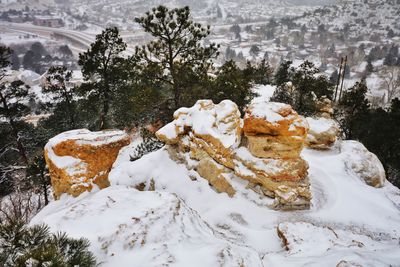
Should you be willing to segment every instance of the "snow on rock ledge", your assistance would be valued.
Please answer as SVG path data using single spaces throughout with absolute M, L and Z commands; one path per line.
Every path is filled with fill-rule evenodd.
M 383 187 L 385 183 L 386 177 L 384 168 L 382 164 L 376 155 L 367 150 L 364 145 L 358 142 L 354 141 L 344 141 L 341 145 L 341 152 L 345 154 L 346 159 L 345 164 L 347 171 L 357 176 L 361 180 L 367 184 L 374 187 Z
M 49 168 L 54 195 L 57 200 L 61 194 L 65 193 L 76 196 L 85 191 L 90 191 L 95 183 L 100 189 L 109 186 L 108 175 L 120 149 L 130 143 L 130 137 L 123 131 L 111 130 L 107 131 L 93 132 L 86 129 L 81 129 L 64 132 L 58 135 L 49 140 L 45 147 L 44 151 L 46 162 Z
M 218 104 L 214 104 L 211 100 L 199 100 L 192 108 L 181 108 L 175 111 L 174 116 L 174 121 L 161 129 L 156 133 L 159 139 L 169 144 L 177 143 L 179 135 L 184 135 L 190 130 L 195 136 L 203 139 L 218 147 L 222 146 L 227 149 L 236 147 L 239 145 L 241 138 L 240 113 L 236 104 L 229 100 L 225 100 Z
M 250 106 L 244 118 L 244 132 L 246 137 L 243 141 L 240 113 L 236 105 L 232 101 L 226 100 L 217 105 L 209 100 L 199 100 L 193 107 L 180 109 L 175 112 L 173 121 L 159 130 L 156 134 L 159 139 L 167 144 L 167 149 L 172 159 L 185 163 L 188 169 L 193 169 L 211 184 L 218 192 L 226 193 L 232 198 L 240 188 L 235 189 L 232 182 L 232 178 L 240 178 L 246 184 L 246 188 L 255 191 L 263 197 L 271 197 L 275 199 L 274 208 L 279 209 L 308 209 L 311 197 L 307 175 L 308 163 L 299 156 L 304 144 L 308 128 L 307 122 L 292 109 L 289 105 L 258 100 Z
M 280 103 L 264 101 L 256 101 L 249 106 L 244 117 L 244 125 L 243 130 L 247 140 L 247 146 L 250 152 L 256 157 L 269 158 L 298 158 L 302 149 L 303 149 L 304 141 L 308 131 L 308 126 L 307 122 L 303 117 L 298 115 L 296 111 L 294 111 L 290 105 Z
M 84 194 L 77 198 L 64 197 L 59 201 L 53 202 L 42 211 L 32 220 L 31 224 L 47 223 L 53 232 L 66 231 L 70 236 L 78 238 L 83 236 L 91 242 L 90 250 L 94 253 L 101 266 L 183 266 L 227 266 L 231 267 L 252 266 L 257 267 L 262 265 L 261 259 L 256 251 L 247 247 L 234 244 L 224 238 L 201 219 L 199 215 L 173 194 L 158 192 L 140 192 L 134 189 L 121 186 L 112 186 L 95 193 Z
M 340 131 L 339 126 L 335 120 L 327 118 L 317 118 L 307 117 L 306 119 L 310 127 L 306 140 L 306 146 L 310 148 L 324 150 L 329 149 L 335 142 Z
M 336 229 L 307 222 L 284 222 L 277 225 L 277 231 L 280 238 L 289 255 L 298 258 L 297 266 L 391 266 L 392 258 L 383 256 L 385 250 L 387 250 L 387 254 L 393 253 L 393 247 L 397 242 L 393 240 L 380 240 L 371 236 L 355 232 L 350 229 Z M 316 261 L 315 257 L 318 254 L 321 258 Z M 379 260 L 378 254 L 382 254 Z

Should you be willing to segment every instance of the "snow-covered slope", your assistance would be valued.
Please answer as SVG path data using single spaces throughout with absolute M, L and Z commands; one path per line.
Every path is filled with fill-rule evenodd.
M 200 266 L 242 266 L 259 266 L 262 258 L 264 266 L 334 266 L 343 260 L 367 266 L 400 266 L 400 191 L 389 183 L 379 189 L 368 186 L 346 170 L 345 163 L 347 152 L 341 152 L 338 146 L 331 151 L 322 152 L 305 149 L 302 156 L 310 163 L 310 177 L 313 196 L 311 211 L 281 212 L 270 210 L 260 202 L 253 200 L 252 192 L 237 194 L 232 198 L 225 194 L 218 194 L 196 173 L 173 161 L 164 149 L 151 153 L 134 162 L 129 162 L 129 155 L 132 151 L 132 146 L 123 149 L 110 175 L 111 187 L 102 191 L 87 193 L 76 199 L 65 197 L 49 205 L 33 219 L 32 223 L 47 222 L 54 231 L 63 230 L 76 237 L 81 236 L 89 238 L 92 243 L 91 249 L 105 266 L 159 266 L 163 263 L 172 266 L 196 266 L 200 262 Z M 282 223 L 290 223 L 290 234 L 303 242 L 292 250 L 285 251 L 277 234 L 277 226 Z M 330 237 L 323 234 L 308 236 L 309 226 L 322 230 L 327 228 L 339 234 L 336 240 L 326 241 Z M 130 187 L 142 183 L 149 189 L 154 186 L 156 192 L 142 192 Z M 355 240 L 349 243 L 349 235 Z
M 338 141 L 330 150 L 322 151 L 304 149 L 301 156 L 309 163 L 309 176 L 313 198 L 310 210 L 278 212 L 267 207 L 274 201 L 246 188 L 246 181 L 230 176 L 236 194 L 231 198 L 225 193 L 218 193 L 198 173 L 171 159 L 165 147 L 132 162 L 130 158 L 138 142 L 122 148 L 109 176 L 111 187 L 86 193 L 76 198 L 65 196 L 47 206 L 32 220 L 30 224 L 47 223 L 53 231 L 65 231 L 73 237 L 87 237 L 91 242 L 91 249 L 97 257 L 101 266 L 254 266 L 340 266 L 400 266 L 400 190 L 378 176 L 383 187 L 377 188 L 367 185 L 368 178 L 381 173 L 381 165 L 362 150 L 363 146 L 355 141 Z M 269 99 L 275 88 L 270 86 L 260 86 L 255 89 L 260 98 Z
M 35 217 L 31 223 L 46 222 L 55 230 L 67 231 L 71 236 L 77 237 L 84 236 L 90 240 L 100 266 L 163 266 L 167 265 L 190 266 L 239 266 L 243 264 L 247 266 L 263 266 L 258 255 L 252 248 L 234 244 L 220 237 L 210 226 L 205 223 L 195 211 L 190 208 L 174 194 L 159 192 L 139 192 L 131 188 L 115 186 L 105 189 L 95 193 L 82 195 L 76 199 L 66 198 L 55 202 Z
M 301 17 L 298 21 L 299 23 L 316 28 L 323 23 L 327 28 L 332 27 L 332 29 L 346 34 L 352 37 L 362 34 L 386 33 L 389 27 L 396 30 L 394 31 L 398 31 L 399 22 L 398 18 L 400 10 L 400 3 L 396 0 L 370 0 L 366 1 L 362 0 L 348 0 L 344 1 L 341 1 L 336 5 L 329 6 L 317 9 L 311 14 Z

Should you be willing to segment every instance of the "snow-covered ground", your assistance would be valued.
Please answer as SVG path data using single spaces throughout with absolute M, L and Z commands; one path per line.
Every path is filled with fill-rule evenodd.
M 377 189 L 367 185 L 346 169 L 345 162 L 349 155 L 338 145 L 330 151 L 323 152 L 305 149 L 302 154 L 310 166 L 309 174 L 313 196 L 311 209 L 307 211 L 279 212 L 269 209 L 242 192 L 231 198 L 225 194 L 218 194 L 209 186 L 207 181 L 193 171 L 188 171 L 186 167 L 171 160 L 165 148 L 151 153 L 134 162 L 128 161 L 133 148 L 128 146 L 122 150 L 110 174 L 111 187 L 101 191 L 86 193 L 75 199 L 67 196 L 50 204 L 32 220 L 32 224 L 46 222 L 53 231 L 65 231 L 75 237 L 86 236 L 92 243 L 91 249 L 105 266 L 159 266 L 163 263 L 173 266 L 216 266 L 214 261 L 219 261 L 218 252 L 228 253 L 222 266 L 240 266 L 240 260 L 247 266 L 302 266 L 334 266 L 343 260 L 366 266 L 399 266 L 400 258 L 400 190 L 387 182 L 383 188 Z M 290 233 L 297 242 L 290 251 L 285 250 L 277 234 L 277 226 L 283 223 L 290 225 Z M 145 188 L 155 187 L 155 192 L 141 192 L 132 187 L 145 182 Z M 338 235 L 333 239 L 323 232 L 330 229 Z M 177 220 L 174 216 L 176 204 L 180 203 Z
M 380 162 L 366 161 L 372 165 L 364 169 L 356 169 L 364 163 L 362 146 L 357 141 L 338 141 L 330 150 L 324 151 L 304 149 L 301 156 L 309 163 L 309 176 L 313 198 L 310 210 L 294 211 L 276 211 L 268 207 L 273 200 L 259 195 L 246 187 L 246 182 L 232 176 L 231 181 L 237 193 L 231 198 L 225 193 L 218 193 L 198 173 L 171 159 L 165 147 L 134 161 L 129 161 L 138 142 L 122 148 L 109 176 L 111 186 L 101 191 L 97 189 L 75 198 L 64 195 L 60 200 L 50 203 L 32 220 L 30 224 L 47 223 L 53 231 L 65 231 L 73 237 L 87 237 L 91 243 L 91 249 L 99 260 L 100 266 L 297 266 L 400 266 L 400 190 L 385 180 L 383 187 L 377 188 L 367 185 L 363 179 L 375 170 L 377 175 L 382 172 Z M 254 90 L 260 94 L 254 101 L 267 100 L 273 94 L 274 86 L 257 86 Z M 278 232 L 284 235 L 285 242 L 278 236 Z

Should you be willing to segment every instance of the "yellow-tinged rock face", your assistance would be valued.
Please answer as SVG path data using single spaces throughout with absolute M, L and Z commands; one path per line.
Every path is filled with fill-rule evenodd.
M 276 136 L 262 135 L 260 136 L 247 136 L 247 147 L 251 154 L 257 157 L 264 158 L 283 158 L 287 159 L 292 158 L 298 158 L 303 148 L 304 142 L 304 138 L 297 136 Z
M 50 173 L 54 196 L 57 199 L 64 193 L 77 196 L 86 191 L 90 191 L 95 183 L 100 189 L 109 186 L 108 175 L 120 149 L 130 143 L 130 138 L 124 131 L 111 131 L 91 132 L 85 129 L 82 129 L 65 132 L 51 139 L 45 147 L 45 157 Z
M 232 197 L 238 189 L 232 185 L 232 177 L 247 181 L 247 188 L 265 196 L 274 197 L 276 202 L 273 208 L 282 209 L 303 209 L 309 207 L 311 196 L 307 177 L 308 165 L 306 161 L 300 157 L 308 130 L 308 125 L 304 118 L 300 116 L 288 105 L 284 104 L 259 101 L 250 105 L 244 118 L 244 129 L 242 130 L 242 122 L 238 108 L 233 102 L 226 100 L 217 105 L 208 100 L 200 100 L 192 108 L 181 108 L 174 113 L 174 121 L 161 128 L 156 134 L 158 138 L 168 144 L 171 157 L 183 162 L 191 169 L 193 168 L 219 192 L 224 192 Z M 189 164 L 187 159 L 188 155 L 191 159 Z M 245 137 L 241 139 L 243 130 Z
M 199 100 L 192 108 L 179 108 L 174 114 L 174 120 L 155 133 L 158 139 L 168 144 L 177 144 L 183 136 L 188 135 L 196 137 L 210 143 L 218 149 L 231 149 L 236 147 L 240 144 L 242 131 L 240 113 L 236 104 L 229 100 L 225 100 L 218 104 L 214 104 L 211 100 Z
M 207 179 L 212 186 L 220 193 L 225 192 L 231 197 L 235 194 L 235 191 L 231 184 L 228 182 L 227 177 L 231 171 L 224 166 L 217 163 L 210 157 L 206 157 L 200 160 L 198 166 L 197 164 L 196 170 L 203 178 Z
M 306 146 L 313 149 L 326 150 L 330 148 L 335 142 L 340 132 L 339 125 L 333 119 L 323 118 L 314 118 L 308 117 L 307 122 L 309 123 L 310 127 L 306 140 Z
M 258 136 L 262 135 L 279 136 L 294 136 L 305 137 L 308 131 L 308 125 L 304 118 L 298 115 L 296 111 L 294 111 L 290 105 L 273 102 L 264 102 L 258 101 L 258 102 L 251 104 L 247 110 L 244 119 L 243 131 L 246 136 Z

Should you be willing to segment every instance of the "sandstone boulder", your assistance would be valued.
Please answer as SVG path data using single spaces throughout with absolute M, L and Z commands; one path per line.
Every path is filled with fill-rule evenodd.
M 225 164 L 227 161 L 231 163 L 230 158 L 232 153 L 232 149 L 238 147 L 241 141 L 241 136 L 242 130 L 240 113 L 236 104 L 228 100 L 223 101 L 219 104 L 215 104 L 210 100 L 199 100 L 192 108 L 180 108 L 174 114 L 174 121 L 168 124 L 155 133 L 158 139 L 170 145 L 177 145 L 184 150 L 192 148 L 193 149 L 200 147 L 208 152 L 209 155 L 221 164 Z
M 310 148 L 316 149 L 323 150 L 329 149 L 335 142 L 340 132 L 339 125 L 333 119 L 321 118 L 314 118 L 308 117 L 306 119 L 309 125 L 309 131 L 306 140 L 306 146 Z
M 308 131 L 308 125 L 305 119 L 297 114 L 290 105 L 279 103 L 257 101 L 249 106 L 245 114 L 243 131 L 247 139 L 247 147 L 251 153 L 255 156 L 263 158 L 295 158 L 299 156 L 304 144 L 304 141 Z
M 299 156 L 303 147 L 308 128 L 307 122 L 294 111 L 289 105 L 259 101 L 250 105 L 244 120 L 246 138 L 242 138 L 242 123 L 239 110 L 233 102 L 226 100 L 217 105 L 208 100 L 200 100 L 192 108 L 181 108 L 174 113 L 174 121 L 166 125 L 157 132 L 156 136 L 167 144 L 167 150 L 172 158 L 186 164 L 187 168 L 196 170 L 198 174 L 208 181 L 218 192 L 225 192 L 231 197 L 237 192 L 237 188 L 232 183 L 232 177 L 236 177 L 248 182 L 246 187 L 264 196 L 275 198 L 276 205 L 273 206 L 280 209 L 303 209 L 309 207 L 311 196 L 307 177 L 308 163 Z
M 263 183 L 264 178 L 268 178 L 269 180 L 281 182 L 283 181 L 294 182 L 302 180 L 303 178 L 307 176 L 308 165 L 306 161 L 300 157 L 296 158 L 287 159 L 273 158 L 262 158 L 254 157 L 245 147 L 241 147 L 235 151 L 235 161 L 236 167 L 241 164 L 253 173 L 258 177 L 261 178 L 260 182 Z
M 130 143 L 130 137 L 123 131 L 106 131 L 94 132 L 84 129 L 74 130 L 62 133 L 54 137 L 46 144 L 44 152 L 47 165 L 50 173 L 54 196 L 57 200 L 61 194 L 66 193 L 75 196 L 79 196 L 82 192 L 91 190 L 94 184 L 101 188 L 109 187 L 108 175 L 120 149 Z
M 300 153 L 303 148 L 304 144 L 304 137 L 294 136 L 281 136 L 259 135 L 254 136 L 247 136 L 246 138 L 247 148 L 254 156 L 262 158 L 295 158 L 299 157 Z
M 253 156 L 244 146 L 235 151 L 235 165 L 234 172 L 236 176 L 249 181 L 248 187 L 254 189 L 261 185 L 261 190 L 264 195 L 275 198 L 275 203 L 273 208 L 285 210 L 306 209 L 310 207 L 311 194 L 309 187 L 310 185 L 307 177 L 308 173 L 308 165 L 306 161 L 300 157 L 287 159 L 275 158 L 266 158 L 262 159 Z
M 344 156 L 344 160 L 345 166 L 348 171 L 356 176 L 367 184 L 371 186 L 379 188 L 384 186 L 386 179 L 385 171 L 383 166 L 377 156 L 366 149 L 364 145 L 356 141 L 343 141 L 340 148 L 341 152 Z
M 332 118 L 333 112 L 332 101 L 328 98 L 325 96 L 324 96 L 317 100 L 316 105 L 316 110 L 317 108 L 319 117 L 327 118 L 328 119 Z
M 305 120 L 294 111 L 291 106 L 286 104 L 266 101 L 257 101 L 249 106 L 245 113 L 243 130 L 246 136 L 257 135 L 270 135 L 275 136 L 279 135 L 286 136 L 304 136 L 307 134 L 308 126 Z

